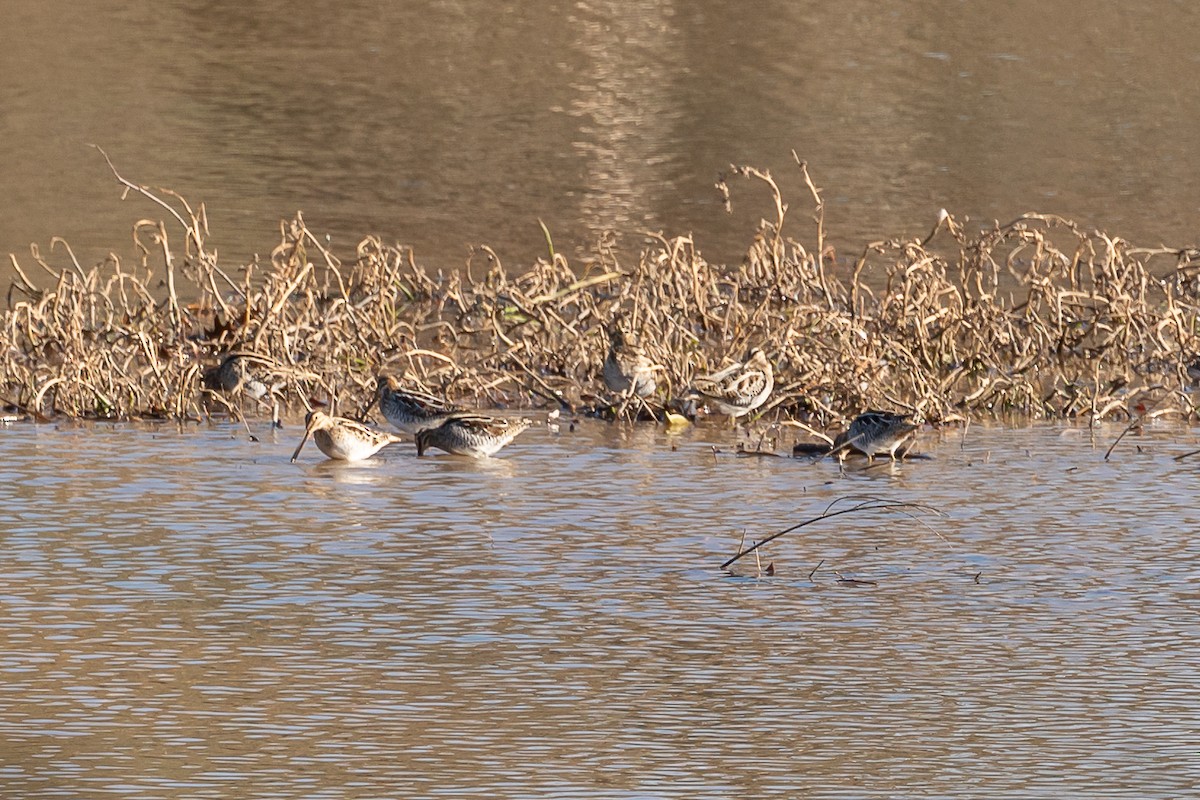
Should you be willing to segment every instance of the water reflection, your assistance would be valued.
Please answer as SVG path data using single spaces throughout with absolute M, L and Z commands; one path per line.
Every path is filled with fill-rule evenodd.
M 121 201 L 90 141 L 105 145 L 127 176 L 206 202 L 215 244 L 230 268 L 271 250 L 278 219 L 301 208 L 315 231 L 330 233 L 340 253 L 368 233 L 414 245 L 422 263 L 459 268 L 468 247 L 486 241 L 512 266 L 547 252 L 537 219 L 545 219 L 561 252 L 586 253 L 606 230 L 617 228 L 622 251 L 636 252 L 644 230 L 694 235 L 706 257 L 737 262 L 760 216 L 774 213 L 762 191 L 735 185 L 735 215 L 727 218 L 711 184 L 731 161 L 771 168 L 792 203 L 792 236 L 809 237 L 804 188 L 789 152 L 794 147 L 825 188 L 831 241 L 845 254 L 876 238 L 926 233 L 941 206 L 984 223 L 1032 209 L 1066 214 L 1136 241 L 1190 241 L 1200 189 L 1174 177 L 1200 167 L 1189 130 L 1200 96 L 1177 80 L 1179 58 L 1188 63 L 1198 11 L 1190 4 L 1167 1 L 1148 9 L 1098 8 L 1083 18 L 1072 8 L 1020 2 L 999 13 L 979 3 L 676 3 L 552 2 L 533 10 L 520 3 L 471 1 L 386 4 L 356 0 L 331 7 L 172 0 L 149 9 L 87 5 L 64 17 L 34 5 L 9 10 L 10 46 L 2 49 L 0 176 L 0 252 L 27 252 L 28 243 L 65 235 L 86 264 L 125 250 L 130 223 L 153 209 Z
M 678 12 L 673 3 L 646 1 L 633 4 L 613 0 L 580 3 L 568 21 L 579 33 L 577 47 L 583 58 L 584 68 L 572 78 L 574 96 L 569 113 L 579 119 L 579 136 L 573 147 L 581 153 L 586 172 L 578 212 L 581 218 L 590 219 L 595 230 L 642 231 L 659 203 L 661 190 L 673 186 L 665 167 L 680 156 L 664 152 L 664 144 L 685 119 L 680 98 L 665 77 L 683 70 L 686 62 L 685 43 L 676 24 Z

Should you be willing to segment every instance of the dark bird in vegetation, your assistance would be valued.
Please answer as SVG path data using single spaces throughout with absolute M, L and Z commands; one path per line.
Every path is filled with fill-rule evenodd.
M 219 391 L 232 395 L 240 391 L 255 400 L 262 400 L 272 389 L 279 388 L 266 383 L 270 379 L 269 370 L 275 367 L 275 363 L 271 358 L 251 353 L 235 352 L 226 355 L 218 365 L 209 369 L 204 373 L 203 382 L 206 388 L 212 391 Z
M 1186 373 L 1191 380 L 1196 381 L 1200 381 L 1200 359 L 1196 359 L 1186 367 Z
M 272 382 L 278 375 L 276 362 L 269 357 L 247 352 L 233 352 L 226 355 L 218 365 L 205 371 L 202 380 L 204 387 L 211 392 L 222 394 L 231 398 L 245 395 L 261 405 L 271 406 L 273 424 L 279 425 L 279 406 L 277 394 L 285 385 L 283 380 Z M 228 401 L 223 401 L 226 406 L 233 410 Z
M 617 325 L 608 330 L 610 346 L 602 368 L 602 377 L 607 389 L 622 395 L 632 394 L 642 398 L 650 397 L 656 389 L 654 374 L 655 367 L 634 338 L 628 337 Z

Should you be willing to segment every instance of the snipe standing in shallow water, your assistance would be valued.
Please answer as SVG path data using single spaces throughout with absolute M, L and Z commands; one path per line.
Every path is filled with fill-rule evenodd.
M 290 461 L 295 462 L 310 435 L 320 450 L 331 459 L 354 462 L 367 459 L 389 444 L 404 441 L 400 437 L 390 433 L 374 430 L 357 421 L 342 417 L 332 416 L 315 409 L 307 415 L 304 436 L 292 456 Z
M 532 424 L 528 419 L 505 420 L 468 412 L 463 412 L 452 416 L 437 427 L 425 429 L 416 434 L 417 455 L 421 456 L 432 446 L 451 454 L 479 458 L 489 457 L 505 446 Z
M 716 373 L 696 378 L 692 386 L 704 400 L 713 404 L 722 413 L 735 419 L 749 414 L 764 404 L 773 389 L 774 379 L 772 366 L 761 348 L 755 347 L 750 351 L 745 362 L 734 364 Z
M 915 440 L 920 425 L 913 421 L 913 415 L 876 411 L 867 411 L 852 420 L 847 430 L 835 438 L 832 452 L 842 457 L 848 449 L 866 454 L 870 462 L 877 455 L 888 455 L 893 462 L 904 456 Z
M 443 400 L 421 392 L 402 389 L 394 378 L 382 374 L 377 377 L 377 400 L 381 413 L 395 427 L 411 435 L 415 435 L 425 429 L 437 427 L 455 414 L 464 412 Z
M 608 330 L 610 342 L 608 353 L 602 367 L 602 378 L 605 385 L 610 391 L 623 395 L 631 394 L 641 398 L 646 398 L 653 394 L 656 388 L 656 383 L 653 373 L 655 368 L 642 349 L 632 337 L 627 337 L 620 327 L 615 325 Z

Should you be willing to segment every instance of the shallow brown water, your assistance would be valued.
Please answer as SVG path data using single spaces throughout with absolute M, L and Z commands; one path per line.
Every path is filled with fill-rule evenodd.
M 522 267 L 547 250 L 536 219 L 544 219 L 561 251 L 590 252 L 601 232 L 614 228 L 626 253 L 642 247 L 642 232 L 691 233 L 712 262 L 738 262 L 761 216 L 773 214 L 765 190 L 742 181 L 733 183 L 735 214 L 727 217 L 712 183 L 734 161 L 772 169 L 792 204 L 790 234 L 812 245 L 807 196 L 790 156 L 794 147 L 826 191 L 831 239 L 845 257 L 875 239 L 926 234 L 940 207 L 983 223 L 1032 210 L 1062 213 L 1142 244 L 1195 242 L 1200 196 L 1200 154 L 1193 123 L 1200 115 L 1194 30 L 1200 29 L 1200 6 L 1181 0 L 1078 6 L 1020 0 L 1000 6 L 975 0 L 849 1 L 839 3 L 585 0 L 529 4 L 488 0 L 315 3 L 166 0 L 150 5 L 107 2 L 68 4 L 9 0 L 0 29 L 0 253 L 16 252 L 31 270 L 27 246 L 63 235 L 88 265 L 111 251 L 131 260 L 130 225 L 161 211 L 140 198 L 121 203 L 117 186 L 88 142 L 105 146 L 128 178 L 207 203 L 214 244 L 230 270 L 277 244 L 278 220 L 302 209 L 313 231 L 329 234 L 343 257 L 366 234 L 414 245 L 421 263 L 458 269 L 471 245 L 491 244 L 508 266 Z
M 1102 455 L 1120 428 L 1102 428 L 1094 445 L 1085 431 L 1048 426 L 926 433 L 922 448 L 932 459 L 839 474 L 835 463 L 712 454 L 733 436 L 712 424 L 671 439 L 654 427 L 623 428 L 585 421 L 575 431 L 536 426 L 490 462 L 415 456 L 410 444 L 397 445 L 359 466 L 324 463 L 313 449 L 289 464 L 298 431 L 255 428 L 259 443 L 231 424 L 187 430 L 19 425 L 0 431 L 5 454 L 0 491 L 6 518 L 0 537 L 0 774 L 5 796 L 32 798 L 704 797 L 818 797 L 1183 796 L 1200 782 L 1195 691 L 1200 674 L 1195 485 L 1200 464 L 1170 458 L 1198 447 L 1196 429 L 1160 426 L 1123 442 L 1109 464 Z M 901 517 L 845 517 L 786 535 L 767 548 L 775 577 L 730 576 L 718 569 L 744 531 L 757 538 L 807 517 L 847 494 L 932 503 L 948 513 L 930 531 Z M 876 583 L 853 588 L 836 582 L 836 574 Z

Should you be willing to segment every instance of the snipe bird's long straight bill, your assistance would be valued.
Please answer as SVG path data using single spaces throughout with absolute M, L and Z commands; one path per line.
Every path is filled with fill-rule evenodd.
M 290 463 L 295 463 L 304 447 L 311 435 L 313 427 L 313 416 L 311 412 L 307 417 L 305 430 L 301 440 L 290 458 Z

